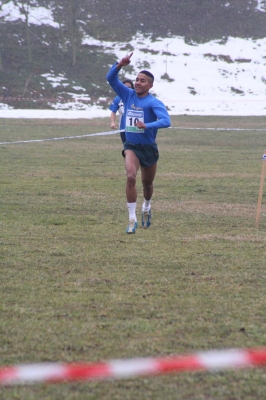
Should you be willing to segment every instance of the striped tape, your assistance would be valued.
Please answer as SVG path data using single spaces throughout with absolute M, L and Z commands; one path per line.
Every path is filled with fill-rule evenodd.
M 30 143 L 39 142 L 50 141 L 54 141 L 70 139 L 78 139 L 86 137 L 98 136 L 102 136 L 115 134 L 119 132 L 122 132 L 122 130 L 118 130 L 114 131 L 102 132 L 98 133 L 90 134 L 71 136 L 59 137 L 55 138 L 35 139 L 22 141 L 4 142 L 0 142 L 0 145 L 13 144 Z
M 0 101 L 22 101 L 41 102 L 50 102 L 57 103 L 55 102 L 63 103 L 82 102 L 87 103 L 91 103 L 91 99 L 85 99 L 79 98 L 81 99 L 76 98 L 74 99 L 54 98 L 37 98 L 17 97 L 0 97 Z
M 54 382 L 107 379 L 116 379 L 129 378 L 178 372 L 187 372 L 201 370 L 215 370 L 233 368 L 261 367 L 266 365 L 266 347 L 259 349 L 240 349 L 216 350 L 196 353 L 191 355 L 175 356 L 164 358 L 140 358 L 120 360 L 112 360 L 108 362 L 67 364 L 61 363 L 50 363 L 36 364 L 12 366 L 0 368 L 0 385 L 7 385 L 31 383 L 46 382 Z
M 110 131 L 91 134 L 80 135 L 51 138 L 37 139 L 25 140 L 9 142 L 0 142 L 0 145 L 15 144 L 30 143 L 39 142 L 50 141 L 54 141 L 70 139 L 78 139 L 88 137 L 97 136 L 101 136 L 110 135 L 122 132 L 125 130 L 116 130 L 114 131 Z M 170 127 L 166 129 L 188 130 L 206 130 L 227 131 L 265 131 L 266 129 L 262 129 L 258 128 L 259 129 L 243 128 L 218 128 L 212 127 L 214 128 L 208 127 Z
M 266 128 L 233 128 L 207 127 L 169 127 L 173 129 L 186 130 L 207 130 L 224 131 L 266 131 Z

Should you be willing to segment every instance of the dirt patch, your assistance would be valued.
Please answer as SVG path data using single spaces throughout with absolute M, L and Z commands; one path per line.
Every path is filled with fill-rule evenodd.
M 209 129 L 213 128 L 215 129 L 219 128 L 230 129 L 265 129 L 266 121 L 266 116 L 253 116 L 245 117 L 243 116 L 239 117 L 217 116 L 187 116 L 183 115 L 181 116 L 171 116 L 172 126 L 175 127 L 198 128 L 204 128 Z
M 216 203 L 193 201 L 188 201 L 184 202 L 173 203 L 167 202 L 167 209 L 170 211 L 174 211 L 178 213 L 182 212 L 191 213 L 200 213 L 209 215 L 220 216 L 229 216 L 246 217 L 248 218 L 252 215 L 254 215 L 254 222 L 255 220 L 256 206 L 254 205 L 235 204 L 221 203 Z M 161 211 L 165 211 L 165 202 L 161 201 L 156 201 L 156 209 Z M 266 213 L 266 205 L 263 205 L 261 209 L 261 213 Z
M 258 178 L 258 175 L 254 174 L 242 173 L 243 174 L 225 173 L 208 173 L 210 174 L 204 173 L 185 174 L 179 173 L 160 173 L 160 177 L 171 178 L 215 178 L 219 179 L 224 178 L 238 178 L 236 179 L 243 178 Z
M 266 241 L 266 237 L 260 237 L 256 235 L 220 235 L 210 234 L 207 234 L 203 235 L 197 235 L 189 237 L 184 237 L 184 242 L 199 241 L 206 241 L 225 240 L 235 242 L 239 242 L 260 243 L 265 243 Z

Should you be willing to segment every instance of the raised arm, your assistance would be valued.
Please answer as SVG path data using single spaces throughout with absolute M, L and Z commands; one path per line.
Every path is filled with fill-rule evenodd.
M 132 90 L 127 87 L 118 79 L 118 75 L 119 71 L 122 67 L 127 65 L 131 62 L 130 59 L 133 53 L 130 54 L 120 60 L 121 61 L 113 65 L 107 74 L 106 77 L 107 80 L 117 95 L 124 101 L 127 91 L 131 91 Z
M 120 60 L 116 66 L 116 68 L 120 69 L 124 66 L 125 66 L 129 65 L 131 61 L 131 56 L 133 55 L 133 51 L 131 54 L 124 57 Z

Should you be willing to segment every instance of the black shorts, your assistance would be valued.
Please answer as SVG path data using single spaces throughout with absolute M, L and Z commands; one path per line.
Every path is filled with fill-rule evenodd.
M 159 157 L 159 153 L 158 148 L 156 143 L 152 144 L 143 145 L 139 144 L 134 144 L 127 141 L 125 142 L 124 143 L 124 149 L 122 152 L 123 157 L 125 157 L 125 155 L 124 151 L 126 150 L 130 150 L 134 152 L 138 159 L 142 167 L 150 167 L 156 163 L 158 161 Z
M 122 130 L 120 133 L 120 135 L 122 143 L 124 143 L 126 141 L 125 130 Z

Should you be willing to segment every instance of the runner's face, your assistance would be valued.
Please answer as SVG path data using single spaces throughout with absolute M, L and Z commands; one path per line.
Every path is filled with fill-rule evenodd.
M 131 88 L 131 84 L 129 82 L 125 82 L 127 83 L 124 83 L 124 85 L 130 88 Z
M 150 89 L 153 85 L 150 80 L 150 79 L 147 75 L 140 73 L 139 73 L 136 79 L 135 84 L 135 90 L 137 94 L 139 97 L 143 97 L 147 95 Z

